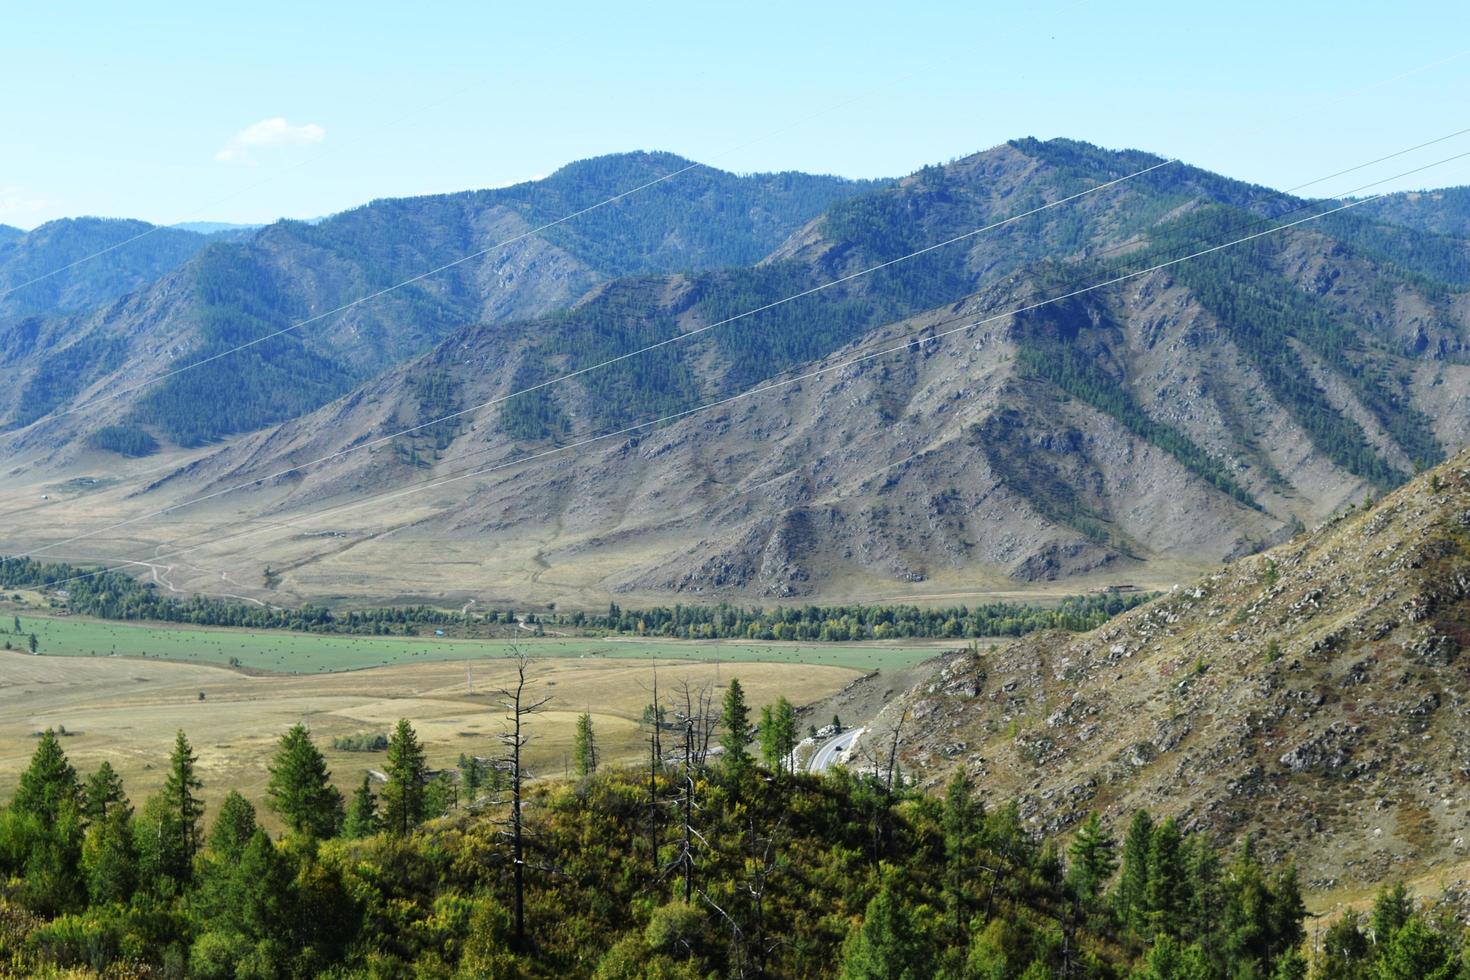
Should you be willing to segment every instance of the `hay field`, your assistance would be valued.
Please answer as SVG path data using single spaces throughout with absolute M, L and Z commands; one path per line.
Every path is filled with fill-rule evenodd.
M 493 756 L 503 716 L 492 692 L 509 681 L 511 667 L 503 657 L 424 661 L 333 673 L 254 676 L 212 665 L 105 656 L 42 656 L 0 651 L 0 799 L 8 798 L 35 745 L 35 731 L 65 725 L 64 749 L 80 771 L 91 771 L 106 757 L 122 774 L 135 804 L 162 784 L 175 730 L 186 730 L 199 756 L 206 797 L 213 807 L 232 788 L 261 804 L 273 742 L 291 723 L 306 722 L 325 751 L 338 785 L 348 792 L 367 768 L 382 768 L 384 753 L 350 753 L 329 749 L 333 736 L 386 730 L 400 717 L 410 718 L 425 743 L 432 767 L 451 767 L 461 752 Z M 654 666 L 648 661 L 561 656 L 535 657 L 532 667 L 532 690 L 554 696 L 545 713 L 534 718 L 528 763 L 544 775 L 563 774 L 578 712 L 591 710 L 603 757 L 611 761 L 641 758 L 637 721 L 648 701 Z M 840 688 L 859 673 L 849 667 L 796 663 L 664 661 L 658 662 L 658 683 L 665 698 L 680 683 L 723 685 L 738 675 L 754 706 L 783 695 L 798 704 L 814 701 Z

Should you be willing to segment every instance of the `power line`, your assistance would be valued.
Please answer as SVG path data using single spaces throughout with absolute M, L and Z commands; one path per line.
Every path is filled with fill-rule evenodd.
M 376 495 L 268 527 L 251 529 L 219 537 L 153 557 L 157 561 L 272 530 L 298 527 L 309 520 L 319 520 L 376 503 L 383 503 L 567 452 L 716 409 L 741 400 L 800 383 L 880 357 L 908 350 L 915 350 L 940 339 L 1151 274 L 1161 270 L 1382 199 L 1387 194 L 1376 194 L 1181 256 L 1000 313 L 995 314 L 937 333 L 915 338 L 789 378 L 761 385 L 702 405 L 535 453 L 410 487 Z M 1470 156 L 1468 151 L 1354 189 L 1350 194 Z M 53 587 L 113 571 L 124 566 L 94 570 L 49 584 Z
M 62 411 L 49 413 L 32 424 L 68 416 L 95 404 L 111 400 L 251 347 L 352 308 L 480 257 L 489 253 L 616 202 L 694 169 L 710 165 L 692 161 L 686 166 L 513 237 L 473 252 L 424 272 L 237 346 L 115 391 L 89 399 Z M 809 121 L 867 99 L 880 90 L 873 87 L 850 98 L 830 104 L 787 125 L 716 153 L 711 159 L 716 160 L 799 127 Z M 157 225 L 149 231 L 80 259 L 64 267 L 0 293 L 0 299 L 18 289 L 142 238 L 159 229 Z M 889 81 L 890 86 L 928 73 L 937 66 L 929 64 Z M 1074 0 L 1066 9 L 1082 6 L 1091 0 Z
M 618 362 L 689 338 L 927 253 L 965 240 L 1178 162 L 1176 158 L 1145 168 L 1036 208 L 911 252 L 767 304 L 586 367 L 342 450 L 122 521 L 45 545 L 31 554 L 36 555 L 111 531 L 152 519 L 333 460 L 363 449 L 369 449 L 409 434 L 507 401 L 518 396 L 551 386 Z M 1463 129 L 1302 184 L 1283 193 L 1328 180 L 1450 139 L 1470 131 Z M 1099 250 L 1095 255 L 1106 254 L 1124 247 L 1130 242 Z M 1276 220 L 1311 206 L 1309 202 L 1273 219 Z M 1361 189 L 1385 182 L 1381 180 L 1365 185 Z
M 1126 182 L 1177 162 L 1168 160 L 1017 214 L 795 293 L 785 297 L 565 374 L 347 448 L 142 515 L 44 546 L 35 554 L 160 516 L 328 462 L 358 451 L 372 448 L 409 434 L 464 416 L 670 345 L 683 342 L 718 328 L 955 244 Z

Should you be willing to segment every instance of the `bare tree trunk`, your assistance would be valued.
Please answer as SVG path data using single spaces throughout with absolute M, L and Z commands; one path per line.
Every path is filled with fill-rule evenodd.
M 517 682 L 513 690 L 501 690 L 502 702 L 507 711 L 506 721 L 510 723 L 510 731 L 500 734 L 500 740 L 507 750 L 506 762 L 510 778 L 511 810 L 509 821 L 513 863 L 513 929 L 517 948 L 525 947 L 525 918 L 524 901 L 525 879 L 525 850 L 523 812 L 523 782 L 525 774 L 522 764 L 522 749 L 528 740 L 523 718 L 538 711 L 552 699 L 548 696 L 529 703 L 526 697 L 526 675 L 529 658 L 518 649 L 512 649 L 516 664 Z

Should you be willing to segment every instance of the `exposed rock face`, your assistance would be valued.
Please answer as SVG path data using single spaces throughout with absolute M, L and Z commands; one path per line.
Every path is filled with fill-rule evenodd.
M 884 713 L 888 725 L 906 708 L 911 764 L 926 784 L 937 785 L 954 765 L 986 773 L 981 789 L 998 800 L 1018 795 L 1026 818 L 1039 829 L 1062 830 L 1096 809 L 1115 820 L 1140 806 L 1230 839 L 1257 832 L 1269 846 L 1297 855 L 1309 880 L 1371 882 L 1465 859 L 1464 833 L 1470 814 L 1470 670 L 1460 652 L 1470 637 L 1470 532 L 1462 518 L 1470 496 L 1469 450 L 1382 500 L 1132 611 L 1089 634 L 1029 636 L 986 656 L 958 655 Z M 970 748 L 952 758 L 938 749 L 961 740 Z

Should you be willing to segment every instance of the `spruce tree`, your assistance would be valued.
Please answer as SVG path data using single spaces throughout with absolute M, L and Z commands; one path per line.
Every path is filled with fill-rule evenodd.
M 1098 813 L 1094 810 L 1080 827 L 1068 851 L 1070 864 L 1066 880 L 1080 901 L 1087 907 L 1093 907 L 1101 897 L 1108 881 L 1117 867 L 1115 842 L 1104 830 Z
M 400 719 L 390 739 L 387 756 L 387 782 L 382 792 L 381 815 L 383 828 L 396 836 L 406 836 L 424 820 L 426 809 L 425 801 L 427 769 L 424 752 L 413 728 L 406 719 Z
M 343 818 L 343 802 L 340 792 L 330 784 L 330 774 L 324 758 L 313 742 L 305 725 L 295 724 L 281 737 L 276 755 L 269 768 L 270 777 L 267 791 L 270 806 L 296 833 L 319 839 L 335 836 Z
M 751 761 L 747 746 L 751 739 L 749 712 L 742 688 L 737 678 L 732 678 L 724 698 L 722 708 L 722 720 L 724 731 L 720 739 L 722 751 L 722 764 L 728 773 L 739 774 L 748 769 Z
M 110 812 L 115 808 L 120 806 L 129 810 L 122 779 L 105 759 L 96 771 L 87 780 L 83 795 L 83 812 L 89 823 L 100 823 L 106 820 Z
M 580 777 L 585 777 L 595 773 L 597 766 L 597 754 L 592 719 L 589 712 L 585 712 L 578 717 L 573 752 L 574 771 Z
M 50 826 L 59 820 L 64 809 L 80 805 L 80 789 L 76 772 L 67 759 L 53 730 L 49 728 L 42 733 L 28 768 L 21 775 L 11 805 L 14 812 L 35 816 L 43 826 Z
M 348 839 L 359 839 L 371 836 L 379 830 L 379 823 L 376 800 L 371 790 L 370 777 L 364 773 L 361 785 L 354 793 L 343 824 L 341 835 Z

